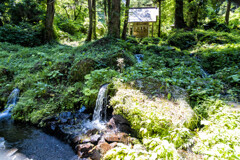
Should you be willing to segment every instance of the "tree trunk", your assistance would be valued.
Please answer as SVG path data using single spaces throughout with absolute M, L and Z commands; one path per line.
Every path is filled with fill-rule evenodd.
M 109 28 L 108 35 L 116 38 L 120 38 L 120 16 L 121 4 L 121 0 L 112 0 L 111 16 L 110 17 L 109 24 Z
M 159 19 L 158 32 L 158 37 L 162 36 L 161 35 L 161 14 L 162 16 L 161 4 L 162 0 L 158 0 L 159 6 Z
M 225 22 L 228 26 L 229 22 L 229 19 L 231 6 L 231 0 L 228 0 L 227 9 L 225 18 Z
M 55 0 L 47 0 L 47 11 L 46 16 L 45 29 L 45 33 L 44 38 L 46 42 L 49 42 L 55 39 L 55 35 L 53 27 L 54 16 L 55 12 Z
M 110 27 L 109 23 L 110 21 L 111 13 L 112 7 L 111 9 L 112 1 L 113 0 L 108 0 L 108 21 L 107 19 L 108 31 L 110 30 L 109 26 Z
M 0 26 L 3 26 L 3 23 L 1 19 L 0 20 Z
M 104 0 L 103 4 L 104 6 L 104 14 L 105 22 L 107 22 L 107 0 Z
M 181 28 L 185 28 L 186 26 L 184 21 L 183 12 L 183 0 L 175 0 L 176 4 L 175 5 L 175 28 L 179 29 Z
M 88 0 L 88 4 L 89 16 L 89 24 L 88 35 L 86 41 L 91 41 L 92 37 L 92 29 L 93 23 L 92 16 L 93 18 L 92 13 L 92 0 Z
M 92 0 L 92 5 L 93 19 L 93 39 L 97 39 L 96 28 L 97 23 L 96 16 L 96 0 Z
M 126 4 L 125 17 L 123 29 L 122 35 L 122 39 L 126 40 L 124 39 L 126 39 L 127 30 L 128 22 L 129 14 L 129 10 L 130 0 L 126 0 Z

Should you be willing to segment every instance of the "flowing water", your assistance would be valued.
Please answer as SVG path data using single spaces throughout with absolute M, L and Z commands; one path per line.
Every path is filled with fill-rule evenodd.
M 101 88 L 100 88 L 96 102 L 96 104 L 93 116 L 93 121 L 106 121 L 107 119 L 107 92 L 108 84 L 103 85 Z
M 136 58 L 138 63 L 141 63 L 144 56 L 143 54 L 135 54 L 135 58 Z
M 35 160 L 73 160 L 77 159 L 77 158 L 72 149 L 69 145 L 64 143 L 52 136 L 45 134 L 42 130 L 32 126 L 24 124 L 14 123 L 11 119 L 11 111 L 17 102 L 19 93 L 19 89 L 15 89 L 10 95 L 4 112 L 0 113 L 0 156 L 0 160 L 8 160 L 2 153 L 1 151 L 8 150 L 13 148 L 17 148 L 17 152 L 25 155 L 29 158 Z M 97 128 L 95 129 L 101 130 L 105 128 L 105 123 L 107 119 L 107 92 L 108 84 L 105 84 L 100 88 L 96 102 L 96 105 L 93 116 L 93 120 L 91 121 L 88 119 L 84 120 L 81 126 L 83 131 L 85 131 L 81 133 L 84 134 L 87 130 Z M 4 142 L 2 137 L 4 137 Z M 82 110 L 79 111 L 82 112 Z
M 23 124 L 18 124 L 14 123 L 11 119 L 11 110 L 13 109 L 17 102 L 19 94 L 19 89 L 17 88 L 13 90 L 8 99 L 8 101 L 4 111 L 0 114 L 0 160 L 5 160 L 9 159 L 5 156 L 4 152 L 8 151 L 13 148 L 17 148 L 17 152 L 25 155 L 29 158 L 36 160 L 69 160 L 76 159 L 76 156 L 71 147 L 55 138 L 46 134 L 41 130 L 32 126 Z
M 0 114 L 0 121 L 7 120 L 9 120 L 11 117 L 11 111 L 16 104 L 18 100 L 19 95 L 19 91 L 20 92 L 18 88 L 17 88 L 13 90 L 8 98 L 8 101 L 4 111 L 1 113 Z

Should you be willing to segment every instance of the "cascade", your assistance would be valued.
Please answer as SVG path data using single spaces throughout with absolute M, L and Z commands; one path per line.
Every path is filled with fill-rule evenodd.
M 93 117 L 93 121 L 106 121 L 107 119 L 107 92 L 108 84 L 103 85 L 101 88 L 100 88 L 96 102 L 96 105 L 94 111 Z
M 138 63 L 141 63 L 142 62 L 142 58 L 145 56 L 142 54 L 135 54 L 135 58 L 136 58 Z
M 8 98 L 7 104 L 4 111 L 1 113 L 0 114 L 0 120 L 5 119 L 9 119 L 11 117 L 11 113 L 10 113 L 13 108 L 16 104 L 18 100 L 20 90 L 17 88 L 15 88 L 11 93 Z

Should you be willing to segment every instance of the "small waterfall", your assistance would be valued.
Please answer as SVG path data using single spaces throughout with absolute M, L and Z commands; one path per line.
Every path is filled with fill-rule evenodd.
M 20 90 L 17 88 L 15 88 L 11 93 L 9 97 L 8 96 L 8 101 L 4 111 L 1 113 L 0 114 L 0 120 L 3 119 L 9 119 L 11 117 L 11 113 L 10 113 L 12 109 L 16 104 L 18 100 Z
M 107 92 L 108 84 L 106 84 L 104 85 L 100 88 L 96 102 L 96 104 L 93 116 L 93 121 L 103 121 L 101 120 L 106 121 L 107 119 Z
M 135 58 L 136 58 L 138 63 L 141 63 L 144 56 L 143 54 L 135 54 Z
M 205 78 L 209 76 L 209 72 L 208 74 L 203 68 L 200 69 L 202 77 L 203 78 Z

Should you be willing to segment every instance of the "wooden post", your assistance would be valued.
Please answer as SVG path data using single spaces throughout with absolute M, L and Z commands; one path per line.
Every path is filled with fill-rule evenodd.
M 153 23 L 152 21 L 152 38 L 153 36 L 154 28 Z

